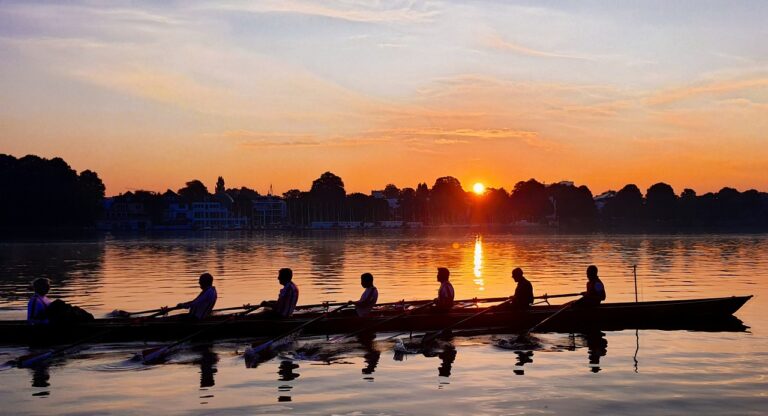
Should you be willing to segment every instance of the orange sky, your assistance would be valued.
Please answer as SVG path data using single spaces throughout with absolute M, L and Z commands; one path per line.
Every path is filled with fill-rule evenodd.
M 766 37 L 763 2 L 698 6 L 695 2 L 634 7 L 513 3 L 461 4 L 418 2 L 403 6 L 296 1 L 250 4 L 198 1 L 171 8 L 166 5 L 101 7 L 85 4 L 49 5 L 26 2 L 4 3 L 0 12 L 0 54 L 0 153 L 61 156 L 75 168 L 97 170 L 111 195 L 133 189 L 175 190 L 194 177 L 212 187 L 220 174 L 230 186 L 248 186 L 265 193 L 271 183 L 278 194 L 290 188 L 308 189 L 312 180 L 328 169 L 343 178 L 349 191 L 369 192 L 392 182 L 403 188 L 452 174 L 468 189 L 474 181 L 509 189 L 518 181 L 533 177 L 546 182 L 569 180 L 588 185 L 595 194 L 635 182 L 642 190 L 659 180 L 672 184 L 677 193 L 690 186 L 701 193 L 726 187 L 768 189 L 768 71 Z

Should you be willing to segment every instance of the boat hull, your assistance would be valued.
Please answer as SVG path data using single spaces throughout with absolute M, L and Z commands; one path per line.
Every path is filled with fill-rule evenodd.
M 257 315 L 232 320 L 225 317 L 215 317 L 199 322 L 168 318 L 144 320 L 112 319 L 97 320 L 87 324 L 60 326 L 31 326 L 22 321 L 0 321 L 0 344 L 38 345 L 63 344 L 96 335 L 100 342 L 132 342 L 173 340 L 204 330 L 196 339 L 257 339 L 284 333 L 318 316 L 317 313 L 304 313 L 285 320 L 268 319 Z M 538 328 L 536 332 L 581 332 L 595 330 L 653 329 L 669 330 L 742 331 L 748 327 L 732 315 L 749 300 L 751 296 L 735 297 L 631 303 L 608 303 L 592 308 L 570 307 Z M 482 308 L 462 308 L 446 313 L 420 311 L 392 320 L 387 319 L 402 312 L 396 310 L 381 312 L 371 317 L 361 318 L 351 315 L 333 314 L 306 327 L 302 334 L 325 335 L 349 333 L 379 323 L 374 330 L 378 332 L 399 332 L 439 330 L 483 310 Z M 472 319 L 454 329 L 456 331 L 525 331 L 557 312 L 563 305 L 534 306 L 527 311 L 494 310 Z

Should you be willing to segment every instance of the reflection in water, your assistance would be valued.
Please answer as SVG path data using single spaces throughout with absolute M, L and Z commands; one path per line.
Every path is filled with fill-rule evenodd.
M 365 352 L 363 356 L 365 365 L 361 373 L 365 375 L 364 379 L 370 381 L 374 380 L 373 374 L 380 360 L 381 352 L 377 349 L 374 341 L 375 339 L 375 334 L 371 333 L 358 336 L 358 341 Z
M 597 373 L 601 371 L 600 362 L 601 357 L 605 357 L 607 353 L 607 349 L 608 343 L 604 333 L 600 331 L 592 331 L 581 335 L 585 340 L 588 351 L 589 365 L 590 368 L 593 373 Z
M 640 372 L 638 370 L 638 365 L 639 363 L 637 358 L 639 351 L 640 347 L 639 342 L 639 330 L 636 329 L 635 333 L 636 341 L 636 347 L 635 352 L 633 357 L 634 365 L 634 372 L 636 373 Z
M 194 362 L 200 366 L 200 388 L 202 389 L 215 386 L 215 382 L 214 375 L 218 372 L 216 365 L 219 360 L 219 355 L 212 350 L 212 345 L 209 344 L 203 345 L 196 348 L 200 353 L 200 358 Z
M 515 351 L 517 358 L 513 372 L 517 375 L 524 375 L 524 370 L 523 366 L 528 363 L 533 363 L 533 355 L 534 355 L 533 351 Z
M 484 285 L 485 283 L 482 277 L 483 255 L 482 244 L 482 238 L 479 234 L 475 239 L 474 249 L 473 270 L 474 277 L 473 282 L 480 287 L 477 289 L 484 292 Z
M 298 369 L 300 365 L 290 360 L 282 360 L 279 366 L 278 373 L 278 381 L 292 381 L 301 376 L 293 371 Z M 289 393 L 292 389 L 292 385 L 288 384 L 283 384 L 278 387 L 278 392 L 283 393 Z M 292 401 L 292 397 L 288 394 L 283 394 L 278 397 L 278 402 L 287 402 Z
M 49 387 L 50 385 L 49 381 L 50 379 L 49 365 L 44 363 L 31 368 L 30 370 L 32 377 L 32 387 L 43 388 Z
M 441 377 L 450 377 L 452 368 L 452 365 L 455 361 L 457 354 L 457 350 L 451 345 L 446 347 L 445 347 L 443 351 L 438 354 L 438 356 L 441 360 L 441 364 L 438 368 L 438 375 Z

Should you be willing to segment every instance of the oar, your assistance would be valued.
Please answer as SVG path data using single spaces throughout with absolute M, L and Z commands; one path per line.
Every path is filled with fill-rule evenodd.
M 422 340 L 422 345 L 426 345 L 432 341 L 436 338 L 442 335 L 451 329 L 456 327 L 466 322 L 489 312 L 509 303 L 513 301 L 513 298 L 507 297 L 505 301 L 496 305 L 487 308 L 481 311 L 459 321 L 446 327 L 439 331 L 429 334 L 425 334 Z
M 479 312 L 461 320 L 439 331 L 427 334 L 422 338 L 422 345 L 427 344 L 448 331 L 466 322 L 491 311 L 497 309 L 502 306 L 508 304 L 514 300 L 514 298 L 508 297 L 506 298 L 499 298 L 503 300 L 503 302 L 485 309 Z M 582 293 L 568 293 L 570 294 L 550 295 L 545 294 L 545 295 L 534 297 L 534 299 L 542 299 L 546 300 L 551 298 L 568 297 L 578 296 Z
M 435 300 L 432 300 L 425 304 L 410 310 L 407 310 L 399 314 L 389 318 L 379 321 L 360 329 L 348 334 L 335 337 L 330 340 L 331 343 L 339 343 L 345 339 L 350 338 L 359 334 L 363 333 L 368 332 L 384 324 L 403 317 L 412 313 L 418 310 L 426 308 L 434 304 Z
M 41 352 L 24 355 L 9 361 L 4 365 L 12 365 L 20 367 L 29 367 L 67 352 L 70 350 L 108 334 L 114 330 L 113 327 L 105 330 L 77 341 L 73 343 L 59 348 Z M 141 320 L 149 319 L 165 313 L 165 310 L 155 310 L 157 311 L 153 314 L 139 319 Z
M 522 339 L 526 337 L 532 332 L 540 327 L 550 321 L 558 315 L 572 307 L 576 303 L 577 299 L 567 303 L 561 308 L 529 329 L 525 332 L 518 335 L 515 342 L 519 342 Z
M 150 364 L 158 361 L 170 354 L 178 346 L 206 332 L 228 323 L 236 319 L 236 318 L 244 316 L 262 307 L 261 305 L 254 305 L 256 306 L 251 306 L 243 312 L 231 315 L 229 318 L 208 326 L 176 341 L 163 347 L 156 347 L 143 350 L 141 354 L 143 364 Z
M 296 334 L 304 328 L 324 318 L 333 313 L 350 306 L 348 303 L 344 303 L 343 305 L 324 313 L 280 335 L 258 344 L 254 344 L 244 352 L 247 362 L 257 361 L 262 352 L 287 343 L 293 340 Z
M 6 366 L 16 366 L 22 368 L 30 367 L 59 355 L 65 353 L 70 350 L 94 340 L 103 336 L 112 331 L 112 329 L 107 329 L 62 347 L 41 352 L 28 354 L 18 357 L 5 363 Z

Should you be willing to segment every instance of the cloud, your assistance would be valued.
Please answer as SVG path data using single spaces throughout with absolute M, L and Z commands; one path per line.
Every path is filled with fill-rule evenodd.
M 695 98 L 703 96 L 721 95 L 739 91 L 752 91 L 762 89 L 768 87 L 768 77 L 759 77 L 755 78 L 730 80 L 720 80 L 697 85 L 692 85 L 676 88 L 669 89 L 655 94 L 648 98 L 648 103 L 652 105 L 663 105 Z
M 214 1 L 199 8 L 209 10 L 216 10 L 253 13 L 272 13 L 293 14 L 320 17 L 358 23 L 428 23 L 439 13 L 434 2 L 422 1 L 366 2 L 356 1 L 317 2 L 313 1 L 289 0 L 269 0 L 255 3 Z
M 567 59 L 589 61 L 596 60 L 592 57 L 583 55 L 564 53 L 545 51 L 531 48 L 504 39 L 500 36 L 496 34 L 490 34 L 482 38 L 482 44 L 487 47 L 498 50 L 510 52 L 521 55 L 528 56 L 546 58 Z

